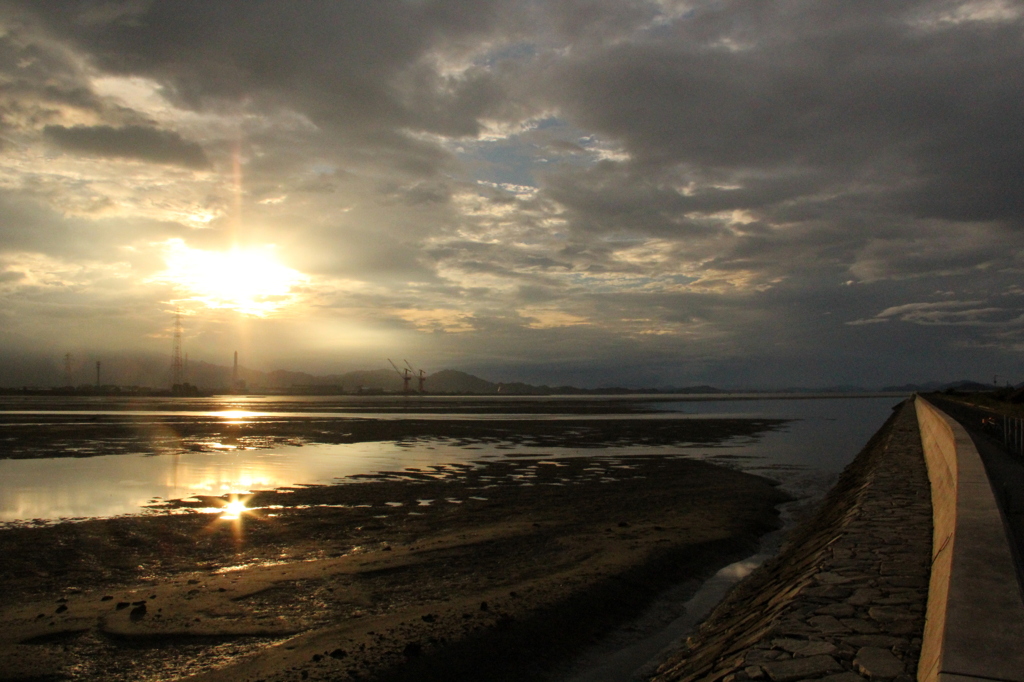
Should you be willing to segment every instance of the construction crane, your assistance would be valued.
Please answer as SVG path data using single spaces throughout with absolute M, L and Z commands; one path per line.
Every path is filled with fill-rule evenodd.
M 403 383 L 403 394 L 408 394 L 410 390 L 411 373 L 409 369 L 400 370 L 398 366 L 388 357 L 388 361 L 398 374 L 402 377 Z
M 425 394 L 425 387 L 426 375 L 424 369 L 415 370 L 407 360 L 404 361 L 409 370 L 417 377 L 418 383 L 418 394 Z

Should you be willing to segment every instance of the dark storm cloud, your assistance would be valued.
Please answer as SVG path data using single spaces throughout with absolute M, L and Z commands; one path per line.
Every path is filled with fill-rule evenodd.
M 714 2 L 656 21 L 664 6 L 655 3 L 589 2 L 514 3 L 476 2 L 203 2 L 107 3 L 102 14 L 94 3 L 42 2 L 24 3 L 58 36 L 80 45 L 104 71 L 153 77 L 178 101 L 197 109 L 228 99 L 285 103 L 357 146 L 393 151 L 396 166 L 406 157 L 408 174 L 429 175 L 446 162 L 443 155 L 424 155 L 403 130 L 454 136 L 476 136 L 482 117 L 510 118 L 555 105 L 577 125 L 621 140 L 637 171 L 614 189 L 652 206 L 651 219 L 692 211 L 771 208 L 820 193 L 849 197 L 853 192 L 902 214 L 959 220 L 1022 220 L 1024 143 L 1015 130 L 1024 113 L 1016 85 L 1024 80 L 1024 55 L 1020 20 L 943 22 L 941 13 L 958 8 L 952 3 Z M 431 56 L 457 57 L 484 43 L 507 44 L 526 38 L 539 45 L 572 50 L 470 67 L 454 79 L 439 71 Z M 646 216 L 611 196 L 591 210 L 625 229 L 639 228 Z M 740 185 L 733 191 L 708 186 L 684 199 L 654 190 L 687 178 L 706 184 Z M 587 177 L 568 172 L 569 180 L 551 188 L 570 205 L 595 204 L 586 190 L 576 197 L 567 185 Z M 693 227 L 673 217 L 664 229 Z
M 484 0 L 453 2 L 400 2 L 396 0 L 282 3 L 275 0 L 215 3 L 193 0 L 131 4 L 136 10 L 98 22 L 89 15 L 91 4 L 42 1 L 23 4 L 26 11 L 43 20 L 50 31 L 86 50 L 100 68 L 115 73 L 150 76 L 165 84 L 167 95 L 191 109 L 215 106 L 216 102 L 254 98 L 267 103 L 279 102 L 302 111 L 319 124 L 350 132 L 410 128 L 452 135 L 474 135 L 478 130 L 477 116 L 487 110 L 496 95 L 487 77 L 468 77 L 452 83 L 417 61 L 438 45 L 458 52 L 460 44 L 487 37 L 503 4 Z
M 1017 130 L 1024 113 L 1018 85 L 1024 81 L 1024 45 L 1021 20 L 941 22 L 941 3 L 763 3 L 719 2 L 699 5 L 692 16 L 673 25 L 671 39 L 628 42 L 580 52 L 557 66 L 562 70 L 552 93 L 577 122 L 623 140 L 642 173 L 685 165 L 707 175 L 743 180 L 743 174 L 770 176 L 803 175 L 803 191 L 865 192 L 906 214 L 957 220 L 1009 220 L 1021 225 L 1024 214 L 1024 175 L 1017 171 L 1024 162 L 1024 144 Z M 789 191 L 761 192 L 753 203 L 764 206 L 793 197 Z M 736 195 L 738 206 L 751 196 Z
M 175 132 L 137 126 L 127 126 L 119 128 L 108 126 L 79 126 L 67 127 L 56 125 L 44 126 L 44 135 L 64 150 L 93 156 L 135 159 L 157 163 L 177 165 L 198 169 L 210 167 L 210 161 L 199 144 L 185 140 Z
M 15 23 L 9 23 L 0 37 L 0 132 L 4 132 L 7 143 L 22 130 L 58 120 L 62 109 L 98 112 L 104 107 L 99 99 L 83 81 L 80 71 L 67 54 L 39 45 Z

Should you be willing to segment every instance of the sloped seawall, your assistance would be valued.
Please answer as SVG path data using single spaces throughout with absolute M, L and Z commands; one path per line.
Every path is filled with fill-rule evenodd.
M 750 576 L 728 595 L 685 646 L 661 666 L 651 682 L 764 682 L 891 680 L 898 682 L 966 682 L 973 680 L 1024 682 L 1024 608 L 1000 514 L 975 446 L 961 426 L 921 397 L 897 405 L 893 414 L 846 469 L 815 515 L 797 529 L 781 553 Z

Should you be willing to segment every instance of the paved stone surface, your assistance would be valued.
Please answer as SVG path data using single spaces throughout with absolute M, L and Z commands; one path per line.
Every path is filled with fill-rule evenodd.
M 819 677 L 825 674 L 839 671 L 843 668 L 833 657 L 826 655 L 819 655 L 805 658 L 796 658 L 763 664 L 762 668 L 774 682 L 787 682 L 809 678 Z
M 854 661 L 854 666 L 861 674 L 873 679 L 889 679 L 894 678 L 904 672 L 905 667 L 902 661 L 896 658 L 889 649 L 874 647 L 864 647 L 858 651 Z
M 930 493 L 914 406 L 905 402 L 846 469 L 816 515 L 797 530 L 779 556 L 756 571 L 733 590 L 682 649 L 660 667 L 651 682 L 724 682 L 814 680 L 825 682 L 856 682 L 864 680 L 914 681 L 920 651 L 929 576 L 932 531 Z
M 861 676 L 851 672 L 845 672 L 837 674 L 831 675 L 822 678 L 822 682 L 863 682 L 863 678 Z

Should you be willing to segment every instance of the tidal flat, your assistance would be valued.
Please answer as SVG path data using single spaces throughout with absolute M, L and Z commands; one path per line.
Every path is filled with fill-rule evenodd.
M 421 476 L 409 471 L 373 481 L 255 493 L 236 519 L 203 513 L 136 516 L 0 531 L 0 589 L 9 596 L 0 615 L 0 670 L 15 671 L 18 661 L 32 660 L 30 674 L 72 679 L 144 680 L 193 678 L 206 680 L 371 679 L 544 679 L 585 643 L 636 613 L 667 586 L 705 576 L 752 551 L 759 536 L 778 525 L 775 506 L 787 498 L 768 480 L 702 462 L 666 457 L 504 461 L 446 469 Z
M 145 441 L 149 459 L 199 454 L 224 445 L 257 451 L 288 443 L 304 452 L 338 443 L 381 442 L 418 464 L 344 475 L 331 484 L 251 487 L 243 494 L 196 494 L 180 499 L 153 499 L 138 513 L 70 522 L 12 523 L 0 525 L 0 679 L 109 680 L 559 680 L 579 651 L 641 612 L 667 588 L 698 584 L 719 568 L 755 552 L 759 536 L 779 526 L 779 504 L 791 499 L 774 480 L 688 457 L 687 453 L 755 441 L 786 427 L 785 418 L 664 419 L 640 413 L 625 416 L 575 412 L 551 418 L 489 416 L 476 421 L 455 416 L 388 419 L 316 416 L 222 417 L 56 414 L 4 415 L 6 442 L 22 448 L 7 455 L 49 462 L 92 457 L 123 458 L 127 469 Z M 446 450 L 432 451 L 425 464 L 410 455 L 443 441 L 460 446 L 463 457 L 451 460 Z M 224 508 L 234 498 L 246 508 Z

